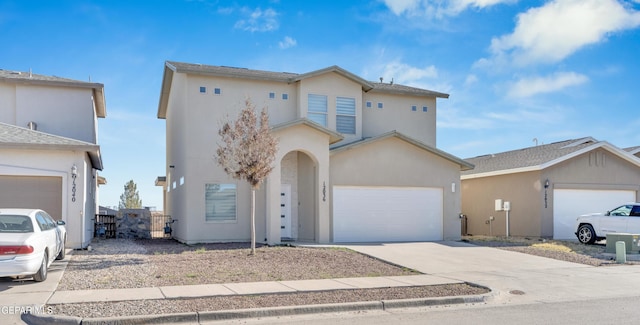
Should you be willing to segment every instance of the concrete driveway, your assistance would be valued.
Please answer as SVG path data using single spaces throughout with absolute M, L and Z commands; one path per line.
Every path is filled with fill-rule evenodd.
M 427 274 L 473 283 L 489 287 L 493 290 L 493 301 L 497 303 L 518 303 L 572 301 L 584 299 L 623 297 L 637 296 L 637 292 L 640 287 L 640 266 L 627 265 L 595 267 L 486 247 L 480 247 L 460 242 L 422 242 L 418 243 L 397 243 L 340 245 L 395 264 L 411 268 Z
M 58 286 L 70 257 L 70 250 L 67 250 L 67 257 L 62 261 L 55 260 L 48 270 L 47 280 L 40 282 L 35 282 L 31 279 L 19 280 L 14 280 L 10 278 L 0 277 L 0 324 L 24 324 L 20 318 L 20 309 L 30 307 L 39 308 L 43 310 L 46 303 Z

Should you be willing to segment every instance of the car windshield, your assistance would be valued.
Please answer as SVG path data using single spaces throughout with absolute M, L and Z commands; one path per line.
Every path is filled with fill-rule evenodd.
M 29 216 L 15 215 L 0 215 L 0 233 L 29 233 L 34 231 L 33 224 Z

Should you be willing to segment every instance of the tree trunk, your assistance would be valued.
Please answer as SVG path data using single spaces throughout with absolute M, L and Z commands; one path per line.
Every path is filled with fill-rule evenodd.
M 255 255 L 256 253 L 256 246 L 255 225 L 255 190 L 256 189 L 252 188 L 251 193 L 252 193 L 251 202 L 251 255 Z

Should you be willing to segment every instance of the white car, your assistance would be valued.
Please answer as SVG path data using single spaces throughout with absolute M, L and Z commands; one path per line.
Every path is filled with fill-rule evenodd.
M 6 209 L 0 208 L 0 277 L 21 277 L 32 276 L 35 282 L 46 281 L 48 268 L 55 259 L 65 259 L 65 244 L 67 235 L 64 221 L 56 221 L 43 210 L 33 209 Z
M 576 227 L 577 230 L 575 234 L 580 242 L 586 244 L 593 244 L 595 241 L 605 239 L 607 234 L 612 233 L 625 233 L 640 234 L 640 203 L 627 203 L 603 214 L 594 214 L 584 215 L 577 218 Z

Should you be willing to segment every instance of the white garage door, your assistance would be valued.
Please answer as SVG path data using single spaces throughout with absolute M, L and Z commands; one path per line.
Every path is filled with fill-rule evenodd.
M 443 189 L 433 188 L 364 187 L 353 187 L 335 186 L 333 190 L 333 233 L 335 242 L 380 242 L 403 241 L 427 241 L 442 240 L 443 214 Z
M 625 190 L 588 190 L 566 189 L 555 189 L 553 193 L 554 206 L 553 210 L 554 226 L 554 239 L 576 239 L 575 234 L 575 222 L 577 217 L 584 214 L 595 213 L 603 213 L 625 203 L 636 201 L 636 192 Z

